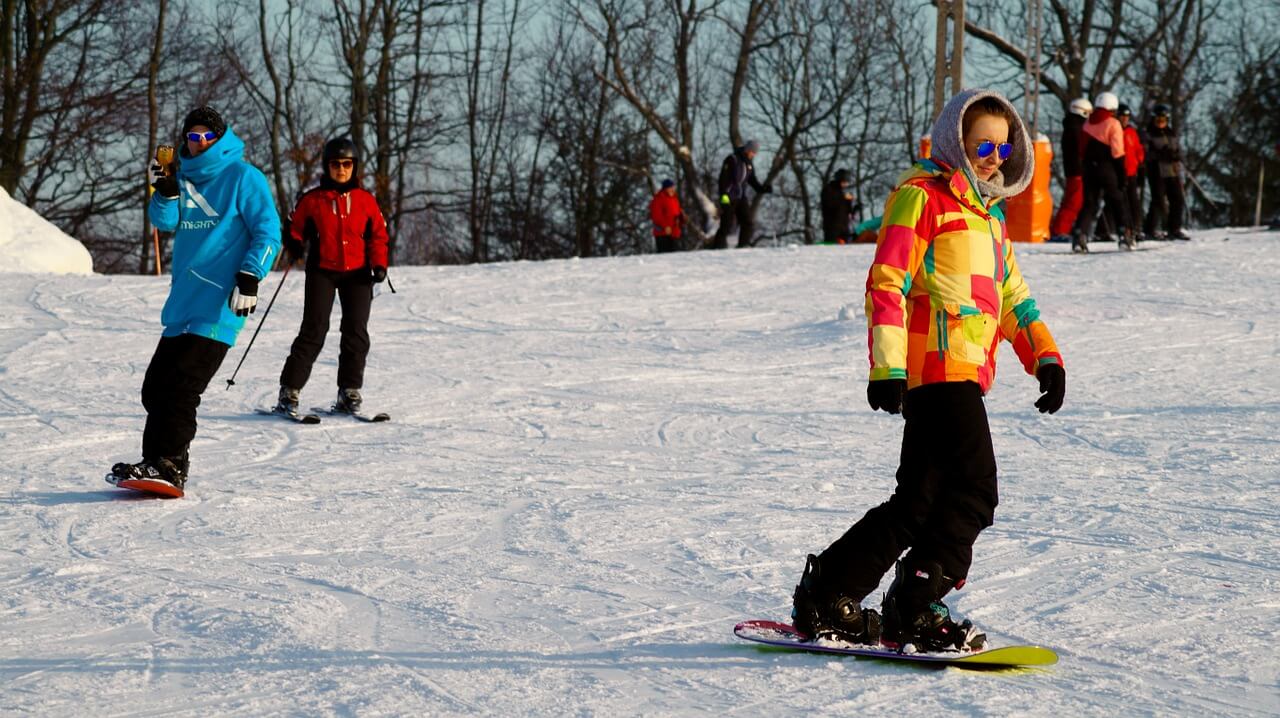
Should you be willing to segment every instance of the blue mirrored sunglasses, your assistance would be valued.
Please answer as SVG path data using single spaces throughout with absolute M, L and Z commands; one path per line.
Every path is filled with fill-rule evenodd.
M 1012 155 L 1013 145 L 1010 143 L 1003 143 L 997 144 L 991 141 L 987 140 L 980 143 L 977 148 L 976 152 L 977 158 L 985 158 L 992 154 L 993 151 L 998 151 L 998 156 L 1000 160 L 1006 160 Z
M 203 133 L 195 132 L 190 132 L 186 133 L 186 137 L 189 141 L 196 142 L 212 142 L 218 138 L 218 134 L 212 131 L 208 131 Z

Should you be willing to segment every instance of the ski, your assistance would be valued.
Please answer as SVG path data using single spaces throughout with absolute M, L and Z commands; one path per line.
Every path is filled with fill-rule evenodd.
M 320 415 L 335 416 L 344 416 L 368 423 L 377 423 L 389 421 L 391 417 L 387 413 L 383 412 L 375 414 L 370 414 L 363 412 L 352 412 L 339 410 L 333 406 L 328 407 L 312 407 L 312 411 Z
M 754 620 L 738 623 L 734 628 L 734 633 L 739 638 L 770 646 L 812 652 L 857 656 L 877 659 L 989 668 L 1051 665 L 1059 660 L 1055 652 L 1045 647 L 1029 645 L 1008 646 L 969 652 L 955 651 L 931 653 L 907 653 L 886 645 L 864 646 L 822 640 L 814 641 L 790 625 L 764 620 Z
M 166 481 L 157 479 L 123 478 L 110 473 L 105 476 L 106 482 L 119 488 L 131 490 L 153 496 L 168 498 L 180 498 L 184 496 L 184 490 Z
M 267 409 L 259 408 L 255 410 L 257 414 L 267 416 L 273 416 L 294 421 L 298 423 L 311 425 L 320 423 L 321 418 L 315 414 L 302 414 L 295 412 L 287 412 L 274 409 Z

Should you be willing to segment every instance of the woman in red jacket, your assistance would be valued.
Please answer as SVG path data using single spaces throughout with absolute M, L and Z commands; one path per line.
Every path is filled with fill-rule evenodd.
M 335 292 L 342 307 L 341 331 L 335 411 L 356 413 L 360 411 L 363 376 L 370 343 L 367 327 L 372 299 L 372 284 L 385 281 L 388 262 L 388 240 L 385 221 L 374 197 L 359 186 L 359 158 L 353 141 L 343 138 L 328 141 L 324 149 L 325 172 L 318 187 L 301 196 L 291 217 L 284 250 L 291 263 L 307 257 L 303 320 L 281 374 L 277 413 L 297 414 L 300 390 L 305 386 L 328 331 Z
M 662 183 L 661 188 L 651 201 L 650 210 L 657 253 L 676 252 L 679 248 L 684 216 L 677 195 L 674 179 L 665 179 Z

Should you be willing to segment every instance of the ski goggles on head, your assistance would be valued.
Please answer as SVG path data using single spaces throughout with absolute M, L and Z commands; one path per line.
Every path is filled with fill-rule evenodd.
M 328 161 L 328 166 L 332 168 L 347 169 L 351 169 L 354 165 L 354 161 L 350 159 L 337 159 Z
M 194 142 L 212 142 L 218 138 L 218 134 L 212 131 L 202 132 L 187 132 L 186 135 L 187 140 Z
M 1011 156 L 1013 149 L 1013 145 L 1007 142 L 998 144 L 989 140 L 985 140 L 978 145 L 976 152 L 977 158 L 985 158 L 989 156 L 996 151 L 1000 160 L 1006 160 Z

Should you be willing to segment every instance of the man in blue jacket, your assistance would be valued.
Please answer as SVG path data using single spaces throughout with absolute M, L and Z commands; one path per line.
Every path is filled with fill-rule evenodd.
M 161 314 L 163 333 L 146 372 L 141 399 L 147 412 L 141 463 L 115 463 L 106 481 L 115 484 L 127 479 L 166 483 L 162 491 L 181 497 L 189 467 L 188 447 L 196 432 L 196 411 L 203 393 L 257 303 L 258 286 L 271 267 L 281 247 L 281 223 L 264 174 L 242 159 L 245 145 L 211 107 L 201 107 L 191 111 L 183 121 L 183 140 L 175 172 L 167 176 L 159 164 L 151 166 L 149 176 L 155 190 L 149 206 L 150 221 L 161 231 L 174 231 L 171 288 Z
M 738 248 L 750 247 L 754 224 L 746 189 L 748 185 L 760 195 L 772 192 L 770 183 L 761 184 L 755 176 L 753 162 L 759 148 L 759 142 L 750 140 L 726 157 L 722 164 L 718 180 L 720 225 L 714 237 L 713 249 L 727 249 L 727 236 L 734 226 L 738 227 Z

